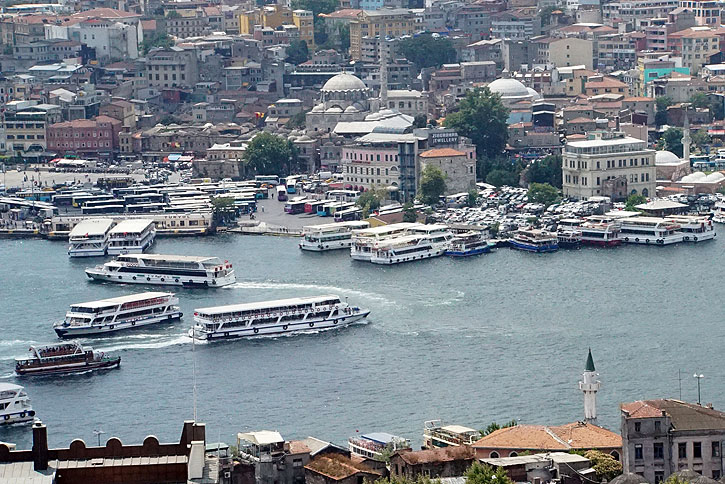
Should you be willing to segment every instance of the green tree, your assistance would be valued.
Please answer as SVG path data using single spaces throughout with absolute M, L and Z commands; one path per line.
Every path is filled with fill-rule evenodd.
M 497 187 L 506 186 L 518 186 L 518 176 L 514 172 L 501 169 L 495 169 L 487 174 L 485 181 L 489 184 Z
M 559 190 L 553 186 L 547 183 L 531 183 L 527 195 L 529 202 L 543 204 L 548 207 L 550 205 L 556 202 L 559 198 Z
M 350 28 L 349 24 L 347 24 L 338 26 L 338 30 L 340 41 L 340 46 L 343 51 L 344 52 L 348 51 L 350 47 Z
M 555 6 L 548 6 L 543 8 L 539 11 L 538 15 L 541 19 L 541 23 L 542 27 L 549 25 L 551 21 L 551 17 L 552 13 L 561 7 Z
M 415 128 L 425 128 L 427 125 L 427 119 L 426 115 L 421 113 L 422 114 L 418 114 L 414 117 L 413 126 Z
M 589 459 L 596 474 L 597 479 L 601 481 L 605 480 L 610 481 L 614 478 L 622 474 L 622 464 L 614 459 L 612 455 L 596 450 L 589 450 L 583 455 L 588 459 Z
M 171 10 L 166 14 L 166 18 L 175 19 L 181 18 L 181 14 L 175 10 Z
M 660 96 L 655 99 L 656 104 L 655 123 L 658 127 L 668 123 L 667 122 L 667 108 L 673 103 L 671 98 L 664 96 Z
M 152 35 L 145 37 L 141 45 L 141 50 L 144 56 L 153 48 L 157 47 L 166 48 L 170 47 L 174 45 L 174 43 L 170 36 L 164 33 L 157 32 Z
M 709 106 L 711 112 L 713 116 L 716 120 L 721 120 L 725 119 L 725 104 L 724 106 L 725 97 L 718 95 L 716 95 L 711 98 Z
M 456 52 L 451 41 L 443 37 L 435 37 L 431 34 L 426 33 L 411 37 L 405 38 L 399 42 L 399 52 L 408 60 L 416 65 L 418 69 L 429 67 L 439 67 L 445 63 L 455 62 L 456 58 Z
M 691 139 L 693 144 L 700 150 L 702 150 L 713 141 L 711 139 L 706 129 L 700 129 L 691 134 Z
M 479 196 L 478 190 L 476 189 L 470 189 L 468 192 L 467 199 L 467 203 L 466 203 L 468 207 L 475 207 Z
M 647 203 L 647 199 L 643 195 L 637 194 L 633 194 L 628 197 L 626 201 L 626 205 L 625 209 L 628 211 L 639 211 L 635 207 L 640 204 Z
M 387 478 L 382 478 L 375 480 L 373 484 L 436 484 L 440 482 L 439 480 L 432 480 L 428 477 L 421 474 L 419 474 L 415 479 L 411 479 L 404 476 L 400 476 L 392 475 Z M 366 480 L 364 484 L 368 484 L 371 482 Z
M 502 104 L 500 95 L 492 93 L 487 87 L 470 90 L 459 104 L 459 110 L 448 115 L 445 120 L 445 126 L 456 129 L 459 135 L 469 137 L 477 147 L 479 156 L 493 159 L 500 156 L 504 149 L 508 138 L 508 126 L 507 121 L 509 113 L 508 109 Z
M 321 46 L 327 43 L 329 35 L 323 24 L 318 23 L 314 25 L 314 41 L 317 46 Z
M 670 151 L 679 157 L 683 157 L 683 147 L 682 140 L 683 132 L 681 128 L 670 127 L 661 136 L 659 144 L 664 149 Z
M 213 220 L 215 224 L 223 224 L 234 218 L 235 213 L 234 202 L 234 198 L 228 197 L 218 197 L 212 199 Z
M 306 111 L 302 111 L 297 113 L 289 118 L 289 119 L 285 125 L 286 128 L 291 129 L 303 129 L 306 125 Z
M 466 484 L 513 484 L 513 482 L 508 476 L 502 467 L 494 468 L 488 465 L 475 461 L 471 467 L 465 473 Z
M 502 428 L 514 427 L 519 423 L 514 419 L 513 419 L 501 425 L 496 422 L 491 423 L 483 430 L 478 431 L 482 436 L 486 436 Z M 492 236 L 498 233 L 499 226 L 497 222 L 488 229 L 492 232 Z
M 292 0 L 291 5 L 292 9 L 295 10 L 300 9 L 313 11 L 313 21 L 318 23 L 319 15 L 320 13 L 327 14 L 336 10 L 339 4 L 338 0 Z
M 433 205 L 438 203 L 440 196 L 444 194 L 446 190 L 445 175 L 438 167 L 432 165 L 428 165 L 422 170 L 419 191 L 419 197 L 422 202 L 429 205 Z
M 534 161 L 526 168 L 526 181 L 530 183 L 546 183 L 558 188 L 562 188 L 562 159 L 561 155 L 549 155 L 545 157 Z
M 290 63 L 297 65 L 306 61 L 309 59 L 309 54 L 308 47 L 306 41 L 302 40 L 292 40 L 290 44 L 286 51 L 287 56 L 285 60 Z
M 252 139 L 244 153 L 244 160 L 252 171 L 257 174 L 264 175 L 284 175 L 288 173 L 292 164 L 296 162 L 296 151 L 294 147 L 290 142 L 283 138 L 266 132 L 263 132 L 258 134 Z
M 414 206 L 410 201 L 403 206 L 403 222 L 408 222 L 413 223 L 417 221 L 417 213 L 415 209 L 414 210 Z
M 387 191 L 383 189 L 371 189 L 361 194 L 356 203 L 363 211 L 363 217 L 365 218 L 369 217 L 371 213 L 379 209 L 382 203 L 387 196 Z
M 690 97 L 689 102 L 693 107 L 698 108 L 704 108 L 709 107 L 709 102 L 707 94 L 703 92 L 696 92 Z

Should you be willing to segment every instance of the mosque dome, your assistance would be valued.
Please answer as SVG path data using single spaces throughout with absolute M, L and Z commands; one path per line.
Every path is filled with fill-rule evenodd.
M 660 151 L 656 151 L 655 156 L 655 165 L 665 165 L 678 164 L 682 162 L 679 157 L 670 151 L 662 150 Z
M 532 88 L 528 87 L 526 88 L 529 94 L 531 95 L 533 100 L 538 100 L 542 99 L 542 96 L 535 90 Z
M 322 88 L 322 91 L 338 91 L 361 90 L 367 89 L 367 87 L 362 80 L 352 74 L 344 73 L 340 73 L 329 79 Z
M 508 78 L 502 78 L 494 81 L 487 85 L 491 92 L 500 94 L 502 98 L 508 98 L 529 97 L 531 94 L 526 87 L 520 82 L 514 79 Z

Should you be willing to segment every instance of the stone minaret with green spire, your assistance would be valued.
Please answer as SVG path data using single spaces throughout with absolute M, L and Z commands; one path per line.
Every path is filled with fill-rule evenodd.
M 602 385 L 597 379 L 598 373 L 596 372 L 590 348 L 588 355 L 582 381 L 579 382 L 579 388 L 584 394 L 584 421 L 590 423 L 596 423 L 596 394 Z

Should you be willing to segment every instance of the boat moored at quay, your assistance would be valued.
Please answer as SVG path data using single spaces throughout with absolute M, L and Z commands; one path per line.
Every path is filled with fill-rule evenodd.
M 621 225 L 617 220 L 610 217 L 596 215 L 587 217 L 585 221 L 580 226 L 582 244 L 585 245 L 601 247 L 612 247 L 621 245 L 622 241 L 620 234 L 621 232 Z
M 102 369 L 119 368 L 121 360 L 120 356 L 112 357 L 107 355 L 103 352 L 97 351 L 90 347 L 83 347 L 78 341 L 53 345 L 39 346 L 30 346 L 28 356 L 16 358 L 16 374 L 20 376 L 41 375 L 68 373 L 76 373 Z
M 673 222 L 680 225 L 680 230 L 683 234 L 683 241 L 695 243 L 714 239 L 716 235 L 713 223 L 708 217 L 700 216 L 675 215 L 673 216 L 667 216 L 666 220 Z
M 60 338 L 70 338 L 110 333 L 175 320 L 181 318 L 182 314 L 178 306 L 178 300 L 173 293 L 157 292 L 147 292 L 143 293 L 71 305 L 64 320 L 53 325 L 55 331 Z
M 322 252 L 322 251 L 351 248 L 352 242 L 353 230 L 360 230 L 369 228 L 369 223 L 361 221 L 348 221 L 335 223 L 311 226 L 305 226 L 303 229 L 303 237 L 299 244 L 301 250 Z
M 124 283 L 158 285 L 173 285 L 187 287 L 222 287 L 236 282 L 236 277 L 231 263 L 214 257 L 149 254 L 130 254 L 117 256 L 115 260 L 85 270 L 86 275 L 93 280 L 118 283 Z
M 406 235 L 382 240 L 373 245 L 370 261 L 375 264 L 389 265 L 441 256 L 449 249 L 451 241 L 454 237 L 446 225 L 429 225 L 417 224 L 406 230 Z
M 109 232 L 109 243 L 107 252 L 111 255 L 116 255 L 132 253 L 142 253 L 153 244 L 156 234 L 154 220 L 146 219 L 123 220 Z
M 581 220 L 577 219 L 563 219 L 558 222 L 556 234 L 559 248 L 571 248 L 575 249 L 580 247 L 582 243 L 582 233 L 580 229 Z
M 206 341 L 230 338 L 240 338 L 267 335 L 276 335 L 342 327 L 360 321 L 368 316 L 369 310 L 347 304 L 334 294 L 320 296 L 275 300 L 196 309 L 194 313 L 195 324 L 189 333 L 190 337 Z
M 443 425 L 443 421 L 439 420 L 432 420 L 424 422 L 423 439 L 423 449 L 430 449 L 462 446 L 465 445 L 471 445 L 477 441 L 480 437 L 480 431 L 471 428 L 459 425 Z
M 398 223 L 387 225 L 360 230 L 355 230 L 353 233 L 351 247 L 351 258 L 355 260 L 366 261 L 370 261 L 374 245 L 380 241 L 404 235 L 409 228 L 420 225 L 416 223 Z
M 10 383 L 2 382 L 0 385 L 0 424 L 10 424 L 26 422 L 34 420 L 35 412 L 32 408 L 29 397 L 22 386 Z
M 76 225 L 71 231 L 69 235 L 69 242 L 68 253 L 69 257 L 101 257 L 106 255 L 109 244 L 109 234 L 112 228 L 115 224 L 113 220 L 107 219 L 87 219 Z
M 519 229 L 514 235 L 510 241 L 510 246 L 515 249 L 529 252 L 542 253 L 554 252 L 558 250 L 558 238 L 556 234 L 537 229 Z
M 488 253 L 491 251 L 492 245 L 485 239 L 480 231 L 469 231 L 463 233 L 457 234 L 451 239 L 449 248 L 446 250 L 445 254 L 452 257 L 465 257 Z
M 621 218 L 621 236 L 624 242 L 628 243 L 648 245 L 666 245 L 678 243 L 684 241 L 684 235 L 679 224 L 663 218 L 639 216 Z

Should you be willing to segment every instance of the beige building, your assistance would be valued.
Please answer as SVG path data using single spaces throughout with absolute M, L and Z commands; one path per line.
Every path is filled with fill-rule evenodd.
M 188 87 L 193 86 L 198 82 L 199 78 L 197 59 L 195 50 L 185 50 L 178 47 L 172 47 L 167 49 L 157 49 L 153 50 L 147 54 L 147 64 L 146 66 L 148 85 L 155 88 L 160 89 L 174 87 Z
M 427 94 L 416 90 L 390 90 L 387 94 L 387 107 L 390 109 L 395 109 L 404 114 L 415 116 L 419 114 L 428 115 L 428 101 Z
M 583 66 L 587 69 L 593 69 L 594 50 L 592 41 L 573 37 L 567 38 L 554 40 L 549 43 L 549 61 L 556 67 L 560 67 Z
M 710 56 L 720 51 L 719 38 L 717 32 L 709 27 L 694 27 L 668 35 L 668 45 L 677 53 L 682 57 L 682 67 L 688 67 L 693 75 L 698 73 L 703 66 L 710 63 Z
M 255 31 L 255 26 L 259 26 L 265 28 L 277 29 L 283 26 L 296 26 L 300 34 L 300 40 L 304 40 L 312 52 L 314 48 L 314 37 L 313 12 L 306 10 L 294 10 L 282 5 L 266 5 L 266 6 L 243 12 L 239 16 L 239 33 L 253 35 Z
M 427 165 L 436 166 L 443 172 L 446 178 L 446 194 L 451 194 L 465 192 L 475 187 L 476 179 L 476 159 L 474 150 L 468 153 L 450 148 L 438 148 L 425 151 L 419 154 L 420 163 L 419 167 L 421 174 Z
M 45 104 L 36 104 L 31 106 L 23 106 L 16 110 L 9 110 L 5 112 L 3 126 L 5 133 L 7 150 L 14 153 L 22 152 L 27 157 L 32 153 L 41 153 L 45 151 L 47 146 L 47 129 L 50 125 L 61 121 L 61 108 L 55 105 Z
M 370 11 L 362 11 L 358 14 L 356 19 L 350 22 L 350 53 L 352 60 L 360 60 L 362 53 L 362 39 L 365 37 L 399 37 L 407 35 L 411 35 L 416 32 L 416 15 L 408 9 L 395 9 L 385 8 L 380 10 Z
M 563 193 L 565 197 L 571 197 L 577 199 L 586 199 L 593 196 L 609 196 L 615 199 L 623 198 L 624 194 L 640 194 L 646 196 L 655 196 L 656 181 L 655 151 L 647 148 L 647 142 L 627 136 L 620 132 L 602 132 L 591 132 L 588 140 L 568 142 L 564 149 L 562 164 Z

